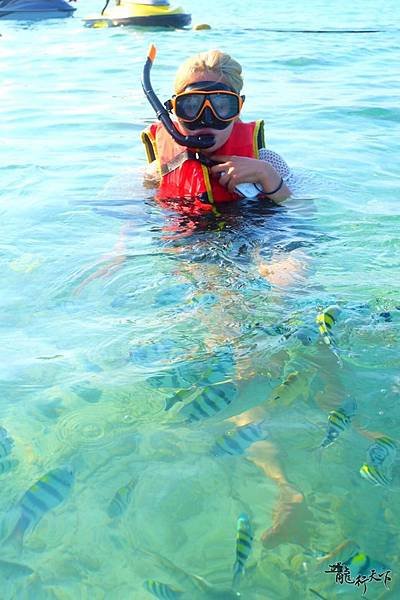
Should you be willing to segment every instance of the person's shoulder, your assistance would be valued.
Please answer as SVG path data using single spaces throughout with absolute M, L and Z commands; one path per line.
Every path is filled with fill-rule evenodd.
M 271 150 L 267 148 L 261 148 L 259 151 L 259 159 L 263 160 L 273 166 L 276 170 L 284 179 L 290 176 L 290 169 L 286 162 L 278 153 Z

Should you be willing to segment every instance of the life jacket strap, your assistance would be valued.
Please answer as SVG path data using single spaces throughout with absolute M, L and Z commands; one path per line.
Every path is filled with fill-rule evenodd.
M 166 175 L 178 168 L 187 160 L 197 160 L 203 165 L 207 167 L 212 167 L 218 163 L 202 153 L 187 149 L 185 149 L 174 157 L 173 159 L 161 165 L 161 175 Z

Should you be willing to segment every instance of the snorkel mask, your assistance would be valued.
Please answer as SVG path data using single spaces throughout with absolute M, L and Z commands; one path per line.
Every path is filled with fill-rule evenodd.
M 150 80 L 150 71 L 156 56 L 156 48 L 152 44 L 149 49 L 147 59 L 143 68 L 142 83 L 143 90 L 147 98 L 154 110 L 158 119 L 177 143 L 183 146 L 200 150 L 209 148 L 215 144 L 215 138 L 212 134 L 184 135 L 177 129 L 172 120 L 166 107 L 161 102 L 155 93 Z
M 206 127 L 222 130 L 229 126 L 238 116 L 241 110 L 245 97 L 238 94 L 227 85 L 223 83 L 212 81 L 203 81 L 188 85 L 183 92 L 173 96 L 172 99 L 165 102 L 165 106 L 169 112 L 173 112 L 184 125 L 186 129 L 193 130 L 200 129 Z

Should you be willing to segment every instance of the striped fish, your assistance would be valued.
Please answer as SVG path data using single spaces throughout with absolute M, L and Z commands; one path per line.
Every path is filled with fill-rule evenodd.
M 317 314 L 316 318 L 316 322 L 318 326 L 319 333 L 321 334 L 323 340 L 327 345 L 331 345 L 333 343 L 332 330 L 333 325 L 336 323 L 336 319 L 340 312 L 340 307 L 334 305 L 322 310 Z
M 189 423 L 197 422 L 208 418 L 213 417 L 225 409 L 230 405 L 237 392 L 236 386 L 230 382 L 219 384 L 205 388 L 200 395 L 180 409 L 179 414 L 186 417 L 186 422 Z
M 351 399 L 349 399 L 337 409 L 330 411 L 328 418 L 328 426 L 326 435 L 321 443 L 320 448 L 326 448 L 335 442 L 338 436 L 350 425 L 352 417 L 354 416 L 357 407 L 355 401 Z
M 359 472 L 361 476 L 376 485 L 387 486 L 391 483 L 391 480 L 380 470 L 374 466 L 365 463 L 361 467 Z
M 325 344 L 329 346 L 337 358 L 341 359 L 340 358 L 339 354 L 334 337 L 332 333 L 332 328 L 336 321 L 337 317 L 341 311 L 339 307 L 334 305 L 322 310 L 318 313 L 316 317 L 316 321 L 318 328 L 320 334 Z
M 197 397 L 202 391 L 195 388 L 190 388 L 188 389 L 180 389 L 171 396 L 165 400 L 165 405 L 164 410 L 166 411 L 170 410 L 173 406 L 179 402 L 183 402 L 183 403 L 191 397 L 196 394 Z
M 26 577 L 33 574 L 34 572 L 30 567 L 24 564 L 17 562 L 13 562 L 5 561 L 0 559 L 0 572 L 1 576 L 5 578 L 6 581 L 18 578 Z
M 7 473 L 15 467 L 18 463 L 18 461 L 14 459 L 7 458 L 3 458 L 0 462 L 0 476 L 5 474 Z
M 170 585 L 152 579 L 148 579 L 143 584 L 145 589 L 154 596 L 160 600 L 174 600 L 180 598 L 183 594 L 183 592 L 170 586 Z
M 107 513 L 110 518 L 117 518 L 121 517 L 126 510 L 131 500 L 133 492 L 137 482 L 136 480 L 131 480 L 129 483 L 119 488 L 113 497 L 109 504 L 107 509 Z
M 367 449 L 367 455 L 368 463 L 374 467 L 378 468 L 382 466 L 384 462 L 391 464 L 394 460 L 397 452 L 397 446 L 394 440 L 386 436 L 383 436 L 376 439 L 372 445 Z
M 13 440 L 10 436 L 6 429 L 1 426 L 0 427 L 0 460 L 1 460 L 8 456 L 10 453 L 14 444 Z
M 294 331 L 293 336 L 299 340 L 303 345 L 309 345 L 316 341 L 318 337 L 318 333 L 315 331 L 314 327 L 304 325 L 299 327 Z
M 236 549 L 236 560 L 233 566 L 234 573 L 232 583 L 232 587 L 235 588 L 238 586 L 241 577 L 245 570 L 245 564 L 250 554 L 252 549 L 253 535 L 249 517 L 247 514 L 243 513 L 238 517 L 237 524 Z
M 170 560 L 156 553 L 141 548 L 139 551 L 149 556 L 156 562 L 158 567 L 164 569 L 185 591 L 176 590 L 167 584 L 162 584 L 149 579 L 146 583 L 153 589 L 145 588 L 155 595 L 156 593 L 163 594 L 174 593 L 181 595 L 176 596 L 160 595 L 156 598 L 177 598 L 182 596 L 182 600 L 235 600 L 241 597 L 239 593 L 231 589 L 220 588 L 210 583 L 202 577 L 194 574 L 189 573 L 173 564 Z M 153 584 L 148 584 L 150 580 Z M 159 589 L 158 585 L 162 586 Z
M 186 378 L 182 376 L 179 369 L 167 371 L 159 375 L 155 375 L 150 377 L 146 380 L 152 387 L 157 388 L 174 389 L 178 390 L 188 388 L 191 386 L 192 382 Z
M 170 410 L 176 403 L 181 402 L 185 403 L 190 397 L 200 395 L 204 388 L 208 388 L 217 385 L 222 385 L 221 381 L 228 381 L 233 369 L 226 368 L 228 366 L 220 361 L 216 364 L 210 363 L 206 368 L 203 362 L 200 363 L 201 370 L 197 364 L 198 373 L 189 373 L 187 369 L 197 363 L 188 363 L 185 368 L 178 368 L 171 376 L 171 383 L 175 383 L 176 390 L 173 395 L 167 398 L 165 402 L 165 411 Z
M 344 563 L 350 570 L 352 577 L 355 578 L 360 575 L 369 576 L 373 568 L 377 574 L 382 573 L 389 570 L 387 566 L 382 563 L 378 561 L 372 560 L 371 557 L 363 552 L 359 551 L 348 559 Z
M 19 517 L 10 538 L 16 537 L 22 542 L 25 534 L 28 530 L 32 530 L 39 522 L 45 514 L 63 502 L 68 495 L 73 484 L 74 478 L 71 468 L 61 467 L 48 472 L 24 493 L 20 501 L 17 506 Z
M 148 378 L 147 382 L 154 387 L 178 390 L 185 389 L 196 387 L 207 387 L 232 378 L 235 368 L 235 357 L 232 349 L 228 346 L 224 346 L 211 355 L 206 355 L 204 358 L 196 360 L 189 360 L 173 368 Z
M 256 442 L 264 439 L 269 436 L 264 427 L 265 420 L 262 421 L 251 423 L 231 429 L 222 435 L 215 443 L 211 451 L 214 456 L 232 455 L 241 455 L 245 453 L 246 449 Z
M 304 386 L 302 385 L 304 381 L 301 377 L 299 371 L 293 371 L 286 376 L 283 382 L 274 388 L 270 396 L 271 398 L 270 403 L 282 405 L 289 405 L 297 398 L 304 393 Z
M 14 440 L 10 436 L 6 429 L 0 425 L 0 476 L 5 474 L 14 468 L 18 461 L 10 457 L 14 444 Z

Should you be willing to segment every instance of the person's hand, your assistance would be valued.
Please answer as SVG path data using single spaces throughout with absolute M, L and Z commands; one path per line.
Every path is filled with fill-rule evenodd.
M 250 183 L 257 184 L 263 192 L 275 202 L 280 202 L 286 199 L 290 196 L 291 192 L 276 169 L 266 161 L 247 157 L 217 155 L 213 155 L 212 159 L 220 162 L 211 168 L 211 172 L 215 177 L 219 177 L 219 183 L 223 186 L 227 188 L 230 193 L 234 193 L 236 186 L 241 183 Z M 277 192 L 271 194 L 274 190 Z
M 295 284 L 299 285 L 305 282 L 305 278 L 307 266 L 305 258 L 299 254 L 295 256 L 295 255 L 284 256 L 278 259 L 273 260 L 268 263 L 264 263 L 260 262 L 258 265 L 258 270 L 261 276 L 268 280 L 271 284 L 280 287 L 288 287 Z
M 257 183 L 261 185 L 268 177 L 268 164 L 264 161 L 252 158 L 236 156 L 213 155 L 212 159 L 220 162 L 211 168 L 211 172 L 215 177 L 219 178 L 219 183 L 223 186 L 227 188 L 229 192 L 233 193 L 237 185 L 241 183 Z M 278 181 L 279 183 L 279 174 Z

